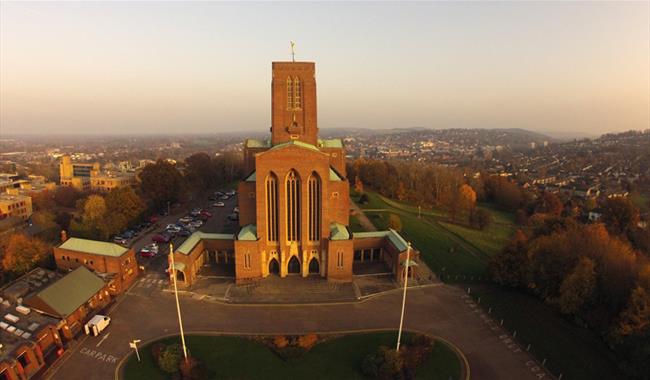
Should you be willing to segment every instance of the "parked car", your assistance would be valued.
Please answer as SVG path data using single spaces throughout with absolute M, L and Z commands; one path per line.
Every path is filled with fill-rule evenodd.
M 212 195 L 208 197 L 209 202 L 210 201 L 214 201 L 218 200 L 218 196 L 216 195 Z
M 232 213 L 228 215 L 227 218 L 232 221 L 238 221 L 239 219 L 239 215 L 236 213 Z
M 193 219 L 193 218 L 189 216 L 186 216 L 179 219 L 179 222 L 185 224 L 189 223 L 194 220 Z
M 182 227 L 175 225 L 172 227 L 167 228 L 166 227 L 165 232 L 172 235 L 176 234 L 181 231 Z
M 220 202 L 222 201 L 218 202 L 217 202 L 213 204 L 213 207 L 223 207 L 225 206 L 224 202 Z
M 222 196 L 225 194 L 221 191 L 216 191 L 214 194 L 218 196 Z
M 206 210 L 202 210 L 200 214 L 202 216 L 208 217 L 208 218 L 213 216 L 213 214 Z
M 165 233 L 161 233 L 161 234 L 154 235 L 152 238 L 152 241 L 156 243 L 169 243 L 169 242 L 171 239 L 170 235 Z
M 235 208 L 234 206 L 233 212 L 235 213 L 239 213 L 239 208 L 237 205 Z
M 128 241 L 129 240 L 124 237 L 120 236 L 116 236 L 113 238 L 113 242 L 114 242 L 121 245 L 126 245 Z
M 158 246 L 155 242 L 144 247 L 140 250 L 140 255 L 143 257 L 152 257 L 158 254 Z
M 197 208 L 193 209 L 190 213 L 191 216 L 195 217 L 199 216 L 202 210 L 200 208 Z
M 224 195 L 219 198 L 222 200 L 228 200 L 230 197 L 228 195 Z
M 235 190 L 231 190 L 227 192 L 226 191 L 226 195 L 233 196 L 237 193 L 236 192 Z
M 127 239 L 130 239 L 134 237 L 135 235 L 134 231 L 130 230 L 126 230 L 120 235 L 123 237 Z
M 193 233 L 187 229 L 181 229 L 177 234 L 177 236 L 186 237 L 188 237 Z
M 201 220 L 197 220 L 195 221 L 194 221 L 189 224 L 190 226 L 198 229 L 199 228 L 203 225 L 203 222 Z

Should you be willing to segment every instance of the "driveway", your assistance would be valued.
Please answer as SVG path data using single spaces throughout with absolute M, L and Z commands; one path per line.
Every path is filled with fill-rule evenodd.
M 400 291 L 353 303 L 308 305 L 236 305 L 211 302 L 185 297 L 180 298 L 185 332 L 215 332 L 251 334 L 296 334 L 358 331 L 398 327 L 401 299 Z M 439 286 L 409 290 L 405 319 L 405 328 L 435 335 L 451 341 L 464 352 L 469 362 L 471 379 L 550 379 L 550 375 L 543 371 L 527 353 L 519 347 L 459 288 L 441 284 Z M 131 352 L 128 343 L 133 339 L 149 340 L 164 335 L 177 333 L 178 326 L 173 295 L 162 291 L 157 279 L 143 279 L 149 286 L 136 286 L 122 297 L 111 312 L 112 323 L 101 336 L 83 338 L 63 359 L 55 370 L 50 372 L 50 379 L 67 379 L 104 380 L 113 378 L 118 363 Z

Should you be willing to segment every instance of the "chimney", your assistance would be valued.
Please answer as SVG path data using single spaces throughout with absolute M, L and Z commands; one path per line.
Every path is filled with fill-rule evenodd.
M 67 234 L 68 233 L 64 230 L 61 230 L 61 241 L 62 243 L 66 241 L 68 239 Z

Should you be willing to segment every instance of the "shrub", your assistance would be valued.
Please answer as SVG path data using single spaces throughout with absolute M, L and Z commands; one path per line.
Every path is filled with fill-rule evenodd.
M 362 373 L 367 376 L 378 379 L 386 380 L 393 379 L 402 379 L 403 377 L 402 370 L 403 362 L 398 352 L 385 346 L 380 346 L 376 351 L 366 356 L 362 363 Z
M 276 348 L 281 349 L 287 347 L 289 343 L 286 337 L 281 335 L 279 335 L 274 338 L 273 343 Z
M 182 356 L 182 350 L 179 344 L 173 344 L 166 347 L 159 355 L 158 364 L 161 370 L 168 373 L 173 373 L 178 372 Z
M 305 348 L 297 346 L 285 346 L 287 347 L 277 349 L 276 351 L 281 358 L 286 361 L 290 361 L 302 357 L 307 351 Z
M 180 370 L 182 375 L 182 380 L 203 380 L 208 379 L 207 370 L 204 364 L 197 359 L 189 356 L 187 361 L 181 360 L 180 366 Z
M 298 346 L 308 350 L 312 347 L 317 343 L 318 339 L 317 335 L 313 334 L 309 334 L 301 336 L 298 339 Z
M 166 349 L 166 345 L 160 342 L 157 342 L 152 345 L 151 350 L 152 355 L 155 363 L 158 363 L 160 356 L 161 353 Z

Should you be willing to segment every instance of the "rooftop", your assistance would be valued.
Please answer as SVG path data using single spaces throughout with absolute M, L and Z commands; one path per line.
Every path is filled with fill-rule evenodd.
M 72 313 L 84 304 L 102 289 L 105 285 L 104 281 L 99 277 L 91 272 L 85 266 L 81 266 L 50 285 L 44 289 L 39 291 L 28 299 L 27 301 L 38 300 L 44 304 L 49 308 L 48 312 L 61 317 L 66 317 Z
M 60 245 L 59 248 L 68 250 L 112 257 L 120 257 L 130 249 L 114 243 L 77 238 L 70 238 Z
M 204 239 L 209 240 L 234 240 L 235 237 L 234 234 L 209 233 L 199 231 L 195 232 L 178 247 L 175 252 L 181 253 L 186 255 L 190 254 L 193 249 L 200 241 Z
M 239 240 L 256 241 L 258 238 L 257 233 L 257 229 L 255 224 L 249 224 L 245 226 L 239 231 L 237 239 Z
M 396 231 L 392 229 L 381 231 L 359 232 L 353 233 L 353 238 L 361 238 L 359 239 L 367 238 L 382 237 L 386 238 L 401 252 L 407 250 L 408 244 L 404 238 Z
M 347 240 L 350 238 L 350 234 L 345 225 L 338 223 L 335 222 L 330 224 L 330 240 Z
M 55 273 L 42 268 L 36 268 L 19 278 L 0 290 L 0 341 L 3 345 L 0 349 L 0 362 L 13 360 L 13 352 L 27 341 L 34 341 L 38 333 L 47 326 L 58 324 L 61 320 L 44 315 L 25 307 L 20 308 L 23 296 L 27 295 L 35 289 L 40 289 L 45 285 L 61 277 Z M 10 315 L 19 319 L 10 317 L 13 321 L 6 318 Z
M 4 193 L 0 193 L 0 201 L 13 202 L 20 201 L 24 201 L 32 198 L 30 197 L 25 195 L 13 194 Z

